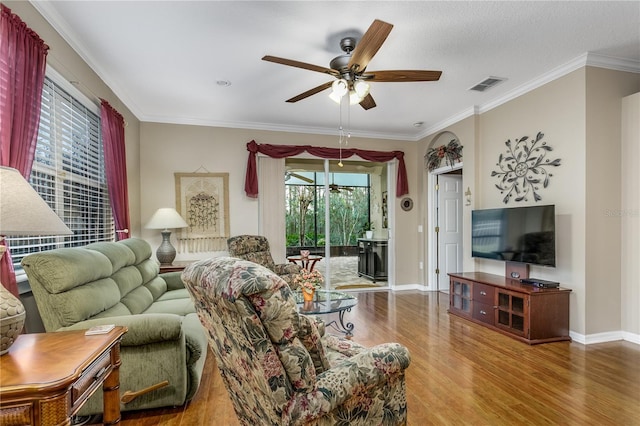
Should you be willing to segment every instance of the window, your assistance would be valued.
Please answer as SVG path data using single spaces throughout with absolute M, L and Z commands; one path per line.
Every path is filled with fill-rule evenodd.
M 288 248 L 294 247 L 317 248 L 326 246 L 325 223 L 325 173 L 299 170 L 295 172 L 288 171 L 285 177 L 286 239 Z M 370 175 L 366 173 L 353 173 L 331 172 L 329 176 L 329 219 L 331 224 L 329 241 L 331 246 L 356 246 L 358 237 L 362 236 L 365 230 L 369 230 L 371 192 Z M 301 160 L 296 160 L 301 164 Z
M 95 241 L 115 241 L 115 231 L 107 188 L 100 125 L 99 108 L 61 78 L 48 70 L 42 94 L 42 109 L 35 158 L 29 182 L 74 233 L 70 236 L 60 237 L 8 237 L 15 270 L 21 269 L 20 262 L 25 255 L 61 247 L 81 246 Z

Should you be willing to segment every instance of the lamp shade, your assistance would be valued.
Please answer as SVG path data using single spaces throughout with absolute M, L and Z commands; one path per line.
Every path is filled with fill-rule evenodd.
M 7 167 L 0 167 L 0 235 L 4 236 L 51 235 L 68 235 L 73 233 L 16 169 Z
M 3 243 L 4 236 L 51 235 L 65 235 L 72 234 L 72 232 L 16 169 L 7 167 L 0 167 L 0 260 L 4 255 L 6 248 Z M 24 307 L 19 299 L 0 284 L 0 356 L 5 354 L 21 332 L 24 325 L 26 313 Z
M 186 222 L 174 208 L 159 208 L 154 214 L 146 225 L 146 228 L 151 229 L 167 229 L 184 228 L 189 226 Z

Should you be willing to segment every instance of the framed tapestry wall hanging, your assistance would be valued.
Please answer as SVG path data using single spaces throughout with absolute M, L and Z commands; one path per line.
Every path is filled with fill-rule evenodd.
M 229 218 L 229 194 L 228 187 L 229 173 L 174 173 L 175 177 L 176 203 L 176 209 L 190 226 L 181 230 L 178 239 L 178 252 L 200 252 L 223 251 L 227 249 L 226 242 L 230 235 Z

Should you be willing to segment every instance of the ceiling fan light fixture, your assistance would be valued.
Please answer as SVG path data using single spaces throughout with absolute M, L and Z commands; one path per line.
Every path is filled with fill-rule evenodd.
M 357 80 L 354 84 L 354 89 L 356 93 L 360 98 L 360 100 L 364 99 L 369 93 L 370 87 L 370 85 L 366 82 L 362 80 Z
M 345 95 L 348 91 L 348 84 L 346 80 L 344 79 L 338 79 L 332 83 L 332 94 L 336 95 L 339 99 L 340 98 Z
M 360 96 L 355 90 L 353 90 L 349 92 L 349 104 L 352 105 L 359 104 L 364 98 L 364 96 Z
M 331 100 L 332 100 L 337 104 L 341 104 L 341 97 L 337 96 L 334 92 L 332 92 L 328 95 Z

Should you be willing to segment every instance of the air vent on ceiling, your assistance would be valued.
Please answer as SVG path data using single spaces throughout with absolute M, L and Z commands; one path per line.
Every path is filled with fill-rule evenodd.
M 469 90 L 480 91 L 478 92 L 483 92 L 492 87 L 506 80 L 506 78 L 496 77 L 490 76 L 479 83 L 470 88 Z

